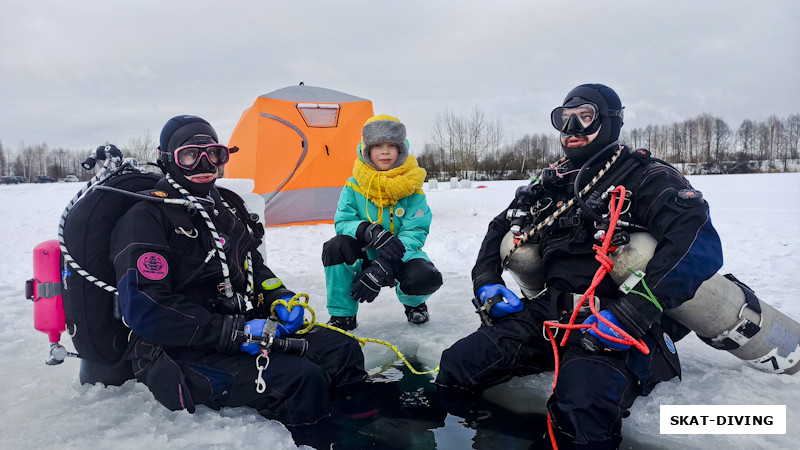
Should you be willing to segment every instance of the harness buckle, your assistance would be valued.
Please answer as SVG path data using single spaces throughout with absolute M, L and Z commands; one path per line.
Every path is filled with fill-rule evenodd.
M 580 214 L 576 214 L 563 217 L 558 217 L 558 224 L 559 228 L 565 228 L 579 226 L 583 224 L 583 219 Z
M 738 348 L 744 345 L 760 331 L 764 318 L 745 303 L 740 310 L 739 315 L 740 320 L 735 326 L 728 330 L 723 331 L 717 336 L 713 338 L 700 338 L 708 344 L 715 348 L 725 350 L 730 350 Z M 759 319 L 758 324 L 744 316 L 746 310 L 758 315 Z

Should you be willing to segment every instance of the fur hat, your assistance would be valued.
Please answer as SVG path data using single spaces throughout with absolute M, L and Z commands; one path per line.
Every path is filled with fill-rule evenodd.
M 400 122 L 398 118 L 392 116 L 381 114 L 369 118 L 365 123 L 362 129 L 362 140 L 360 145 L 361 159 L 370 166 L 375 167 L 369 156 L 369 150 L 373 146 L 383 142 L 388 142 L 397 145 L 398 149 L 398 158 L 393 167 L 397 167 L 403 164 L 409 155 L 408 142 L 406 138 L 406 129 L 403 123 Z

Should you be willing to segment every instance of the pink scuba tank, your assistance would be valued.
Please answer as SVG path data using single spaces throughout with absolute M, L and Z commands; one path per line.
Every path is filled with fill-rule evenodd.
M 60 261 L 60 249 L 58 240 L 48 240 L 37 245 L 33 251 L 33 279 L 29 280 L 26 287 L 26 297 L 34 301 L 34 329 L 47 334 L 51 345 L 59 342 L 61 334 L 66 328 L 66 323 L 61 292 Z

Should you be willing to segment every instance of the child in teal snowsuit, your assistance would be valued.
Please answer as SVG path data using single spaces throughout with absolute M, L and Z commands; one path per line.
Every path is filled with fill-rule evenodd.
M 407 319 L 411 324 L 422 324 L 430 319 L 425 301 L 443 284 L 441 274 L 431 262 L 422 248 L 429 232 L 432 215 L 421 189 L 426 173 L 409 153 L 405 127 L 397 118 L 386 115 L 378 115 L 367 120 L 364 126 L 352 177 L 348 179 L 342 191 L 335 216 L 336 236 L 324 244 L 322 257 L 326 279 L 328 313 L 332 315 L 329 324 L 349 331 L 357 327 L 356 315 L 360 302 L 373 302 L 382 287 L 395 287 L 398 298 L 404 305 Z

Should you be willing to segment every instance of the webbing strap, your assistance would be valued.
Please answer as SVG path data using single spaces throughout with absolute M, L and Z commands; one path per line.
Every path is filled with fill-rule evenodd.
M 36 301 L 42 298 L 49 298 L 57 296 L 62 294 L 62 287 L 60 282 L 41 282 L 35 281 L 37 286 L 37 297 L 31 300 Z

